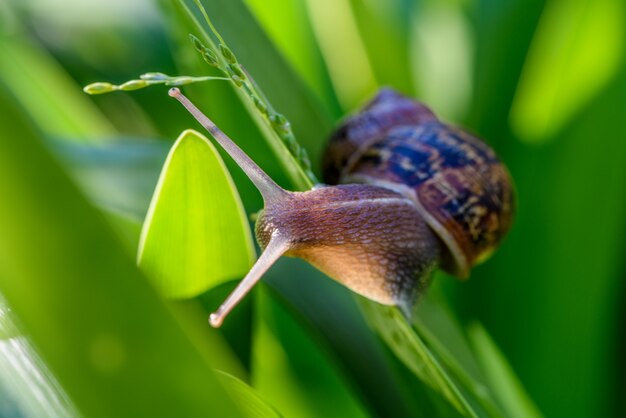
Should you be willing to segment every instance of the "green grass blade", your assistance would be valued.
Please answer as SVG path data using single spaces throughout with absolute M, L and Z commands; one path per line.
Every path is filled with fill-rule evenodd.
M 503 355 L 484 328 L 479 323 L 473 323 L 468 329 L 468 335 L 474 346 L 474 350 L 493 391 L 504 408 L 508 417 L 517 418 L 530 418 L 542 416 L 527 394 Z
M 275 267 L 268 272 L 265 280 L 301 317 L 301 321 L 323 340 L 328 349 L 339 362 L 347 377 L 363 403 L 376 417 L 391 414 L 398 417 L 420 416 L 423 410 L 420 400 L 415 393 L 405 389 L 405 383 L 388 356 L 384 346 L 376 334 L 367 323 L 352 292 L 330 279 L 302 260 L 283 258 Z M 294 271 L 298 272 L 297 279 L 294 278 Z M 379 385 L 382 380 L 385 384 Z
M 256 306 L 260 313 L 255 321 L 252 378 L 255 387 L 276 405 L 287 416 L 296 416 L 304 418 L 313 418 L 323 416 L 334 416 L 362 418 L 367 416 L 364 407 L 354 395 L 353 388 L 347 384 L 346 376 L 341 376 L 340 371 L 330 353 L 322 351 L 314 338 L 316 334 L 301 326 L 275 295 L 263 287 L 257 295 Z
M 242 381 L 227 373 L 218 371 L 217 375 L 222 384 L 231 394 L 233 398 L 242 408 L 248 417 L 255 418 L 278 418 L 282 416 L 274 407 L 269 405 L 258 393 L 257 391 Z
M 624 2 L 609 0 L 578 0 L 569 2 L 566 8 L 558 2 L 548 2 L 540 21 L 527 58 L 511 111 L 511 125 L 518 137 L 522 140 L 533 143 L 549 140 L 595 96 L 615 77 L 622 61 L 626 23 L 624 17 L 626 10 Z
M 76 410 L 67 397 L 55 378 L 34 350 L 31 344 L 21 332 L 14 314 L 0 294 L 0 416 L 48 417 L 52 418 L 73 417 L 78 415 Z
M 480 364 L 461 327 L 443 300 L 439 297 L 440 283 L 433 283 L 427 294 L 420 298 L 413 323 L 413 327 L 429 348 L 435 354 L 448 373 L 467 394 L 468 400 L 477 404 L 490 417 L 504 416 L 502 410 L 495 400 L 493 393 L 495 389 L 490 386 L 488 380 L 484 377 Z
M 143 221 L 159 177 L 159 172 L 167 156 L 169 144 L 163 141 L 153 141 L 144 139 L 115 137 L 98 144 L 59 140 L 49 141 L 49 145 L 54 154 L 63 162 L 69 173 L 85 195 L 90 198 L 91 202 L 101 209 L 109 223 L 118 234 L 129 253 L 136 257 Z
M 223 22 L 237 21 L 237 28 L 242 32 L 237 36 L 224 37 L 230 43 L 230 38 L 236 42 L 230 47 L 237 55 L 241 63 L 266 93 L 273 106 L 285 113 L 290 122 L 294 132 L 313 153 L 320 149 L 320 140 L 330 129 L 330 122 L 310 93 L 306 91 L 304 83 L 296 77 L 292 70 L 284 65 L 283 61 L 253 18 L 249 11 L 239 0 L 228 1 L 207 2 L 205 6 L 212 19 L 218 23 L 218 29 L 227 33 L 234 29 Z M 246 92 L 239 88 L 234 89 L 257 125 L 272 150 L 279 158 L 280 163 L 289 175 L 292 182 L 298 190 L 305 190 L 313 186 L 304 170 L 298 163 L 285 144 L 264 117 L 260 114 L 252 100 Z M 217 49 L 207 31 L 195 4 L 192 0 L 173 0 L 173 6 L 167 10 L 173 10 L 179 22 L 190 31 L 197 35 L 215 50 Z M 260 45 L 257 49 L 248 47 L 252 43 Z M 292 95 L 292 87 L 301 93 Z
M 316 41 L 308 14 L 305 2 L 299 1 L 269 0 L 244 0 L 274 44 L 307 84 L 312 93 L 322 98 L 325 107 L 337 119 L 341 114 L 338 102 L 331 84 L 330 78 L 319 48 Z
M 410 57 L 410 33 L 414 26 L 413 19 L 413 10 L 419 2 L 400 0 L 373 1 L 367 0 L 351 0 L 351 5 L 355 19 L 375 76 L 379 84 L 390 86 L 407 94 L 414 93 L 412 74 L 416 70 L 411 68 Z
M 344 110 L 353 109 L 367 97 L 373 94 L 377 84 L 370 60 L 363 44 L 349 0 L 306 0 L 314 31 L 329 71 L 331 79 L 339 100 Z
M 168 297 L 193 297 L 223 282 L 243 276 L 249 269 L 254 259 L 254 249 L 248 222 L 236 189 L 217 151 L 207 138 L 192 130 L 187 130 L 181 134 L 173 146 L 162 170 L 143 228 L 138 253 L 138 264 L 153 280 L 156 286 Z
M 542 10 L 546 2 L 542 0 L 516 0 L 504 2 L 493 2 L 482 0 L 473 3 L 468 15 L 472 24 L 476 50 L 474 54 L 473 101 L 469 108 L 468 125 L 479 133 L 489 142 L 496 145 L 503 140 L 503 135 L 509 130 L 508 123 L 510 109 L 529 48 Z
M 222 34 L 230 47 L 237 55 L 241 63 L 259 85 L 275 109 L 284 114 L 289 120 L 299 143 L 315 156 L 324 144 L 323 140 L 333 126 L 329 113 L 301 79 L 288 64 L 271 41 L 242 0 L 212 0 L 203 2 L 218 31 Z
M 472 52 L 474 48 L 471 27 L 461 2 L 421 2 L 415 9 L 411 34 L 411 45 L 410 52 L 411 68 L 415 78 L 415 84 L 419 92 L 419 97 L 444 120 L 458 120 L 465 115 L 469 107 L 473 91 L 472 81 L 474 62 Z
M 211 414 L 218 416 L 240 416 L 239 412 L 207 363 L 221 358 L 217 351 L 208 356 L 201 354 L 177 320 L 135 266 L 97 211 L 91 207 L 41 145 L 26 119 L 8 100 L 5 88 L 0 86 L 0 112 L 3 116 L 0 126 L 3 151 L 0 155 L 0 195 L 6 197 L 0 207 L 0 289 L 38 352 L 82 415 L 92 417 L 133 416 L 191 416 Z
M 92 102 L 82 94 L 79 87 L 65 72 L 56 61 L 34 42 L 23 37 L 9 36 L 0 30 L 0 80 L 4 81 L 20 104 L 24 107 L 37 125 L 44 133 L 65 138 L 84 141 L 90 141 L 114 135 L 116 131 L 110 122 L 106 120 Z
M 369 301 L 363 300 L 364 311 L 372 325 L 395 354 L 422 382 L 438 392 L 454 406 L 458 412 L 467 417 L 478 417 L 476 413 L 429 349 L 396 308 L 382 306 Z

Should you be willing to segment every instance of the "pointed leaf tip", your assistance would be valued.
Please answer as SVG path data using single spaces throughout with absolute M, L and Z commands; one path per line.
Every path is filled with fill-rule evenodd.
M 152 279 L 157 288 L 166 296 L 176 298 L 192 297 L 229 280 L 244 276 L 254 260 L 254 249 L 250 230 L 243 206 L 233 182 L 215 148 L 206 137 L 193 130 L 185 130 L 178 138 L 170 151 L 163 168 L 144 223 L 138 253 L 138 264 Z

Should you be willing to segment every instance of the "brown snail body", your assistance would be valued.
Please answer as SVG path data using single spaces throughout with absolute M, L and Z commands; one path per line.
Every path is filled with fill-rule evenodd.
M 291 237 L 296 237 L 285 254 L 302 258 L 357 293 L 377 302 L 389 305 L 398 305 L 408 309 L 417 295 L 421 277 L 427 277 L 436 266 L 440 253 L 440 245 L 437 238 L 420 215 L 415 204 L 404 196 L 386 188 L 363 184 L 352 184 L 320 188 L 307 192 L 294 194 L 290 199 L 264 209 L 257 222 L 257 239 L 262 247 L 266 247 L 272 232 L 278 230 Z
M 262 193 L 265 203 L 256 225 L 257 239 L 264 251 L 253 268 L 210 320 L 212 326 L 219 326 L 225 316 L 282 254 L 301 257 L 355 292 L 380 303 L 400 306 L 408 316 L 419 293 L 427 284 L 432 271 L 439 266 L 446 271 L 461 278 L 467 277 L 472 266 L 490 255 L 510 227 L 514 198 L 508 172 L 488 146 L 468 133 L 443 123 L 424 105 L 388 89 L 382 89 L 363 110 L 345 121 L 332 136 L 324 156 L 324 180 L 332 186 L 320 186 L 306 192 L 288 192 L 278 186 L 207 118 L 203 115 L 175 88 L 169 93 L 183 103 L 238 163 Z

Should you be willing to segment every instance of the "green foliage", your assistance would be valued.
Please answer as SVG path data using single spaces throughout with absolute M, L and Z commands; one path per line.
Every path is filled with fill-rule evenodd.
M 231 178 L 214 146 L 203 135 L 188 129 L 181 134 L 174 144 L 164 165 L 148 212 L 145 219 L 137 256 L 139 265 L 154 282 L 157 288 L 167 297 L 186 298 L 195 296 L 226 281 L 245 275 L 252 263 L 254 252 L 252 239 L 245 214 Z
M 541 416 L 622 416 L 626 411 L 620 399 L 626 373 L 617 364 L 622 326 L 617 313 L 624 300 L 623 270 L 626 147 L 624 137 L 626 74 L 623 32 L 626 11 L 619 0 L 561 2 L 556 0 L 473 1 L 369 0 L 316 1 L 205 0 L 206 17 L 193 0 L 160 0 L 161 21 L 150 8 L 132 15 L 132 26 L 123 26 L 129 9 L 105 5 L 112 15 L 99 15 L 102 27 L 85 24 L 93 13 L 80 15 L 80 2 L 69 1 L 61 15 L 13 2 L 0 10 L 0 134 L 0 292 L 12 310 L 10 321 L 0 306 L 0 414 L 112 416 L 234 416 Z M 460 284 L 440 273 L 420 303 L 416 321 L 410 325 L 395 311 L 360 299 L 299 260 L 282 259 L 218 332 L 207 327 L 206 318 L 251 263 L 250 233 L 245 216 L 260 210 L 259 196 L 227 157 L 224 163 L 198 133 L 172 147 L 173 136 L 196 123 L 168 98 L 160 85 L 191 84 L 186 94 L 283 186 L 303 190 L 313 184 L 324 140 L 337 119 L 364 102 L 378 85 L 389 85 L 427 102 L 444 119 L 462 123 L 488 140 L 510 168 L 520 197 L 514 229 L 492 259 L 473 270 L 471 281 Z M 92 86 L 97 92 L 139 89 L 135 92 L 86 98 L 78 86 L 108 79 L 111 83 Z M 146 220 L 142 272 L 134 264 L 141 226 L 152 196 L 153 210 Z M 168 295 L 180 297 L 176 302 L 162 298 L 163 281 L 167 277 Z M 33 373 L 17 376 L 20 365 L 27 365 Z M 160 71 L 124 83 L 146 70 Z M 175 157 L 163 166 L 169 148 Z
M 158 298 L 127 255 L 99 214 L 93 209 L 46 152 L 24 116 L 8 100 L 8 95 L 2 94 L 0 104 L 0 112 L 13 123 L 0 125 L 0 137 L 14 139 L 5 143 L 0 159 L 0 193 L 10 197 L 0 208 L 0 246 L 2 253 L 0 272 L 0 289 L 44 360 L 82 414 L 92 416 L 191 415 L 200 410 L 213 410 L 222 415 L 238 415 L 238 410 L 218 382 L 207 361 L 209 357 L 201 354 L 162 300 Z M 212 354 L 213 362 L 221 357 L 217 348 Z M 159 365 L 159 373 L 152 373 L 156 361 Z M 206 391 L 214 392 L 214 396 L 206 398 Z
M 76 416 L 77 412 L 46 365 L 37 354 L 27 339 L 21 333 L 17 318 L 7 305 L 4 299 L 0 297 L 0 350 L 3 354 L 0 358 L 0 416 Z M 38 395 L 34 402 L 34 393 Z
M 194 0 L 195 8 L 190 0 L 171 0 L 174 8 L 181 21 L 181 26 L 190 28 L 194 31 L 199 31 L 209 47 L 205 47 L 197 38 L 192 37 L 192 41 L 201 54 L 206 54 L 206 50 L 211 50 L 213 55 L 219 58 L 215 64 L 224 75 L 228 76 L 237 87 L 236 91 L 259 126 L 266 140 L 276 154 L 294 183 L 300 190 L 306 190 L 318 181 L 311 170 L 311 164 L 306 151 L 296 140 L 290 123 L 282 114 L 277 112 L 260 89 L 258 84 L 250 77 L 250 73 L 245 71 L 230 48 L 226 45 L 221 35 L 217 32 L 204 7 L 200 1 Z M 247 13 L 246 8 L 237 8 L 237 2 L 234 10 L 229 8 L 230 4 L 225 2 L 220 5 L 226 8 L 222 12 L 224 16 L 229 16 L 229 12 L 239 19 Z M 285 74 L 287 80 L 297 80 L 286 69 Z M 281 77 L 276 72 L 277 67 L 272 66 L 272 78 Z M 266 53 L 257 58 L 267 62 L 268 57 Z M 255 42 L 263 41 L 264 37 L 258 33 Z M 271 45 L 266 46 L 261 51 L 271 50 Z M 257 29 L 252 21 L 249 28 Z M 300 102 L 307 106 L 306 99 Z M 209 11 L 213 3 L 208 3 Z M 253 74 L 258 74 L 251 69 Z M 312 110 L 309 108 L 301 110 Z M 208 32 L 205 27 L 209 28 Z
M 468 331 L 469 337 L 475 347 L 475 351 L 484 371 L 490 385 L 494 390 L 495 395 L 503 406 L 506 412 L 506 416 L 513 417 L 537 417 L 542 416 L 528 397 L 514 373 L 497 347 L 484 328 L 478 324 L 473 324 Z
M 116 134 L 111 125 L 79 91 L 79 85 L 66 74 L 53 59 L 30 39 L 0 32 L 0 77 L 11 91 L 15 98 L 29 110 L 29 114 L 41 129 L 48 134 L 70 137 L 83 140 L 92 140 L 98 137 Z
M 218 371 L 217 375 L 226 388 L 231 394 L 234 399 L 243 410 L 246 416 L 253 418 L 277 418 L 281 416 L 278 412 L 263 400 L 250 386 L 233 376 L 227 373 Z
M 511 110 L 511 123 L 520 139 L 531 142 L 548 140 L 554 137 L 557 131 L 580 110 L 580 106 L 586 102 L 612 79 L 619 69 L 620 58 L 624 45 L 624 2 L 604 0 L 590 2 L 584 0 L 571 2 L 567 8 L 555 1 L 549 4 L 543 14 L 529 52 L 520 81 L 519 89 Z
M 345 385 L 338 369 L 333 363 L 327 361 L 327 355 L 319 350 L 307 328 L 300 325 L 293 316 L 288 313 L 286 306 L 275 302 L 275 296 L 261 287 L 256 303 L 258 315 L 255 319 L 255 331 L 253 341 L 252 372 L 251 381 L 285 416 L 314 417 L 321 416 L 334 416 L 364 417 L 368 415 L 362 405 L 354 396 L 352 389 Z M 302 385 L 302 376 L 306 376 L 306 385 Z
M 421 339 L 406 321 L 400 312 L 395 308 L 381 307 L 375 304 L 365 303 L 366 314 L 370 319 L 371 323 L 398 358 L 422 381 L 447 399 L 462 416 L 477 416 L 457 387 Z

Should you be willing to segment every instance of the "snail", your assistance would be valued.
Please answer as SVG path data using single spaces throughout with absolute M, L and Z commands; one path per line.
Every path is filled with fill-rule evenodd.
M 331 137 L 323 157 L 324 181 L 329 185 L 319 185 L 306 192 L 292 192 L 282 189 L 231 140 L 174 87 L 168 94 L 181 102 L 238 164 L 262 194 L 265 206 L 258 216 L 255 229 L 257 241 L 264 250 L 250 271 L 208 321 L 214 327 L 219 327 L 226 316 L 260 279 L 267 269 L 282 255 L 301 257 L 331 277 L 362 296 L 385 305 L 397 305 L 409 318 L 416 299 L 426 286 L 433 271 L 437 268 L 460 278 L 466 278 L 472 266 L 486 259 L 497 246 L 510 227 L 513 209 L 513 193 L 509 174 L 492 149 L 469 133 L 441 122 L 428 107 L 388 88 L 382 90 L 358 113 L 346 119 Z

